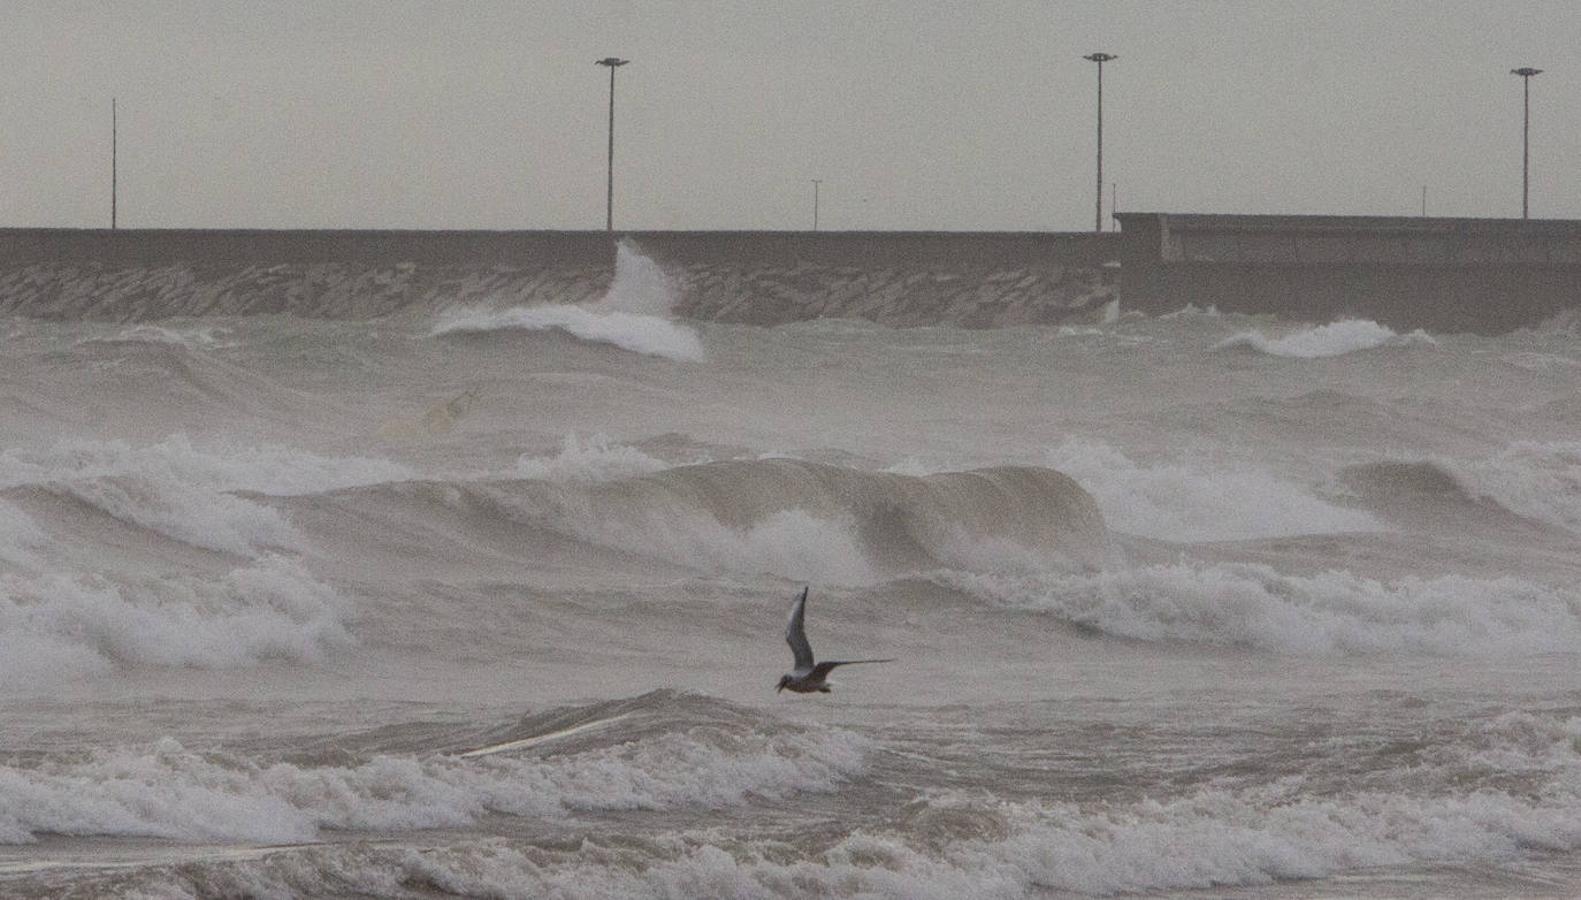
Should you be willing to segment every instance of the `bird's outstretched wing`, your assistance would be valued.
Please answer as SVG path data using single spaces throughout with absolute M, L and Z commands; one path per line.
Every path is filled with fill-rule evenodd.
M 813 678 L 823 678 L 833 669 L 838 666 L 856 664 L 884 663 L 896 661 L 893 657 L 888 659 L 873 659 L 838 661 L 826 661 L 813 666 L 812 673 Z
M 786 639 L 793 653 L 795 670 L 811 669 L 814 664 L 813 652 L 806 637 L 804 628 L 805 608 L 808 595 L 808 588 L 804 587 L 798 598 L 794 601 L 786 632 Z

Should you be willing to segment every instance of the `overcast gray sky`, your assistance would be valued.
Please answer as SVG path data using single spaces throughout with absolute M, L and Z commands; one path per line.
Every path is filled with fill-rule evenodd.
M 1527 64 L 1548 70 L 1533 80 L 1533 216 L 1581 217 L 1581 2 L 898 2 L 514 2 L 214 0 L 207 2 L 7 0 L 0 35 L 0 226 L 100 226 L 108 220 L 109 97 L 119 97 L 122 227 L 600 228 L 603 223 L 607 71 L 592 62 L 611 53 L 633 60 L 617 74 L 616 227 L 637 229 L 808 228 L 814 178 L 823 178 L 821 226 L 831 229 L 1038 230 L 1092 227 L 1095 71 L 1081 55 L 1099 49 L 1121 57 L 1105 67 L 1105 180 L 1118 182 L 1120 209 L 1266 213 L 1417 214 L 1424 184 L 1431 215 L 1519 216 L 1521 81 L 1507 70 Z

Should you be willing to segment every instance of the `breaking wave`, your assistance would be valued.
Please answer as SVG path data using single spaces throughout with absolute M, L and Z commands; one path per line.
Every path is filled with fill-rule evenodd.
M 79 758 L 12 761 L 0 767 L 0 843 L 25 843 L 42 834 L 143 836 L 198 841 L 290 842 L 316 840 L 322 829 L 399 830 L 464 826 L 491 814 L 553 818 L 576 812 L 728 807 L 807 792 L 830 792 L 866 767 L 867 742 L 849 731 L 782 724 L 709 700 L 723 710 L 698 722 L 685 717 L 686 698 L 660 691 L 627 703 L 632 707 L 678 705 L 684 708 L 649 731 L 633 733 L 616 729 L 601 745 L 545 757 L 507 753 L 470 757 L 445 753 L 377 753 L 340 764 L 261 760 L 220 751 L 192 749 L 168 737 L 149 747 L 97 750 Z
M 269 557 L 220 577 L 190 576 L 115 580 L 97 575 L 0 576 L 0 679 L 9 687 L 47 687 L 73 677 L 102 674 L 122 665 L 212 668 L 248 667 L 266 660 L 315 661 L 332 647 L 351 642 L 344 624 L 351 608 L 332 588 L 314 579 L 299 565 L 278 557 Z
M 1101 442 L 1072 438 L 1048 453 L 1049 464 L 1076 479 L 1096 499 L 1109 526 L 1119 532 L 1178 542 L 1197 542 L 1382 530 L 1383 524 L 1365 512 L 1340 507 L 1314 496 L 1310 491 L 1258 468 L 1244 465 L 1212 469 L 1178 463 L 1138 464 L 1116 449 Z
M 1289 575 L 1264 565 L 1184 562 L 1086 574 L 1020 576 L 1001 574 L 952 574 L 935 576 L 997 606 L 1046 612 L 1070 624 L 1106 635 L 1144 641 L 1177 641 L 1246 648 L 1267 652 L 1313 656 L 1403 653 L 1483 657 L 1551 652 L 1581 653 L 1581 594 L 1512 577 L 1481 579 L 1453 575 L 1383 581 L 1332 569 L 1312 575 Z
M 705 350 L 695 331 L 668 319 L 678 297 L 661 268 L 624 241 L 617 248 L 616 274 L 607 296 L 586 306 L 557 304 L 496 309 L 469 307 L 452 309 L 441 315 L 433 330 L 434 336 L 519 330 L 532 331 L 560 330 L 584 341 L 609 344 L 632 352 L 691 362 L 704 360 Z
M 297 548 L 300 538 L 281 514 L 264 504 L 230 493 L 243 490 L 283 497 L 406 478 L 413 474 L 403 466 L 379 459 L 323 457 L 303 451 L 274 446 L 198 449 L 185 436 L 177 435 L 155 444 L 136 446 L 120 440 L 63 442 L 47 450 L 13 449 L 0 453 L 0 489 L 14 497 L 41 492 L 86 503 L 114 518 L 205 549 L 250 556 L 272 548 Z
M 1379 503 L 1404 505 L 1412 502 L 1433 501 L 1469 504 L 1491 503 L 1514 515 L 1581 535 L 1581 442 L 1515 442 L 1494 455 L 1479 459 L 1430 459 L 1411 461 L 1388 461 L 1351 466 L 1342 474 L 1348 483 L 1371 494 Z
M 1174 800 L 1115 803 L 1008 802 L 949 790 L 915 800 L 890 824 L 849 830 L 826 841 L 802 842 L 773 836 L 729 838 L 712 829 L 613 840 L 594 833 L 554 844 L 512 846 L 504 841 L 422 848 L 333 845 L 281 850 L 263 857 L 156 870 L 163 896 L 374 894 L 396 887 L 431 886 L 449 895 L 590 898 L 661 896 L 804 897 L 1026 898 L 1054 892 L 1099 895 L 1236 887 L 1329 876 L 1364 869 L 1434 863 L 1500 863 L 1528 852 L 1571 851 L 1581 846 L 1579 719 L 1551 714 L 1512 713 L 1467 723 L 1411 760 L 1410 779 L 1433 787 L 1421 793 L 1391 785 L 1329 793 L 1302 776 L 1251 786 L 1215 785 Z M 1530 779 L 1527 790 L 1488 777 L 1490 758 Z M 548 803 L 570 795 L 551 772 L 535 770 L 534 787 L 549 783 Z M 157 748 L 151 770 L 163 774 L 184 751 L 167 744 Z M 448 789 L 457 780 L 451 772 L 434 795 L 449 803 L 463 802 L 469 792 Z M 333 794 L 340 781 L 315 786 L 325 801 L 354 802 L 360 793 Z M 388 772 L 390 784 L 438 774 L 420 769 Z M 488 802 L 508 812 L 519 793 L 501 789 Z M 284 774 L 270 783 L 299 810 Z M 347 819 L 334 807 L 312 814 L 330 821 Z M 385 805 L 399 809 L 405 794 Z
M 516 465 L 516 475 L 522 478 L 564 482 L 599 482 L 654 473 L 669 467 L 668 463 L 651 456 L 634 447 L 612 442 L 604 434 L 594 434 L 584 440 L 572 433 L 564 438 L 561 450 L 555 456 L 539 456 L 521 455 Z
M 1387 327 L 1367 319 L 1350 319 L 1319 326 L 1304 327 L 1273 339 L 1257 331 L 1241 333 L 1219 342 L 1213 349 L 1247 348 L 1272 356 L 1306 359 L 1333 357 L 1388 346 L 1436 345 L 1438 341 L 1420 329 L 1401 336 Z
M 681 466 L 638 477 L 595 483 L 518 482 L 497 486 L 497 499 L 514 518 L 603 546 L 699 568 L 752 573 L 766 572 L 803 580 L 868 583 L 886 574 L 950 565 L 992 569 L 1015 559 L 1034 566 L 1097 565 L 1107 552 L 1107 534 L 1097 505 L 1071 478 L 1050 469 L 1007 467 L 921 476 L 862 471 L 790 459 L 766 459 Z
M 1581 442 L 1515 442 L 1496 455 L 1483 460 L 1452 465 L 1452 469 L 1477 495 L 1489 498 L 1517 514 L 1581 534 Z

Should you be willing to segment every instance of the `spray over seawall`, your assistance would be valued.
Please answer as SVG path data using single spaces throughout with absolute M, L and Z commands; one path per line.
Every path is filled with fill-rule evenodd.
M 687 362 L 704 360 L 705 350 L 695 331 L 669 320 L 677 301 L 676 291 L 663 270 L 652 260 L 639 253 L 629 241 L 618 244 L 615 276 L 608 292 L 598 301 L 583 305 L 554 304 L 496 309 L 469 306 L 450 309 L 440 315 L 432 333 L 436 336 L 558 330 L 584 341 L 609 344 L 633 352 Z

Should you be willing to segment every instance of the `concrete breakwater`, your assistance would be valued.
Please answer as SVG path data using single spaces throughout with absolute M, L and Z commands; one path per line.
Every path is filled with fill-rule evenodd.
M 662 269 L 676 295 L 675 312 L 689 319 L 769 325 L 825 317 L 858 318 L 893 326 L 946 325 L 973 328 L 1091 321 L 1118 299 L 1123 309 L 1159 315 L 1189 305 L 1313 322 L 1362 317 L 1396 329 L 1499 333 L 1575 314 L 1581 307 L 1581 222 L 1309 216 L 1239 216 L 1121 213 L 1122 233 L 762 232 L 632 232 L 618 237 Z M 591 302 L 606 296 L 615 275 L 616 240 L 604 232 L 255 231 L 121 231 L 0 229 L 0 315 L 138 322 L 180 316 L 280 314 L 345 319 L 428 314 L 456 306 L 504 307 Z
M 614 274 L 615 243 L 602 232 L 229 231 L 117 231 L 17 229 L 0 231 L 0 315 L 141 322 L 179 316 L 276 314 L 351 319 L 433 311 L 459 305 L 506 306 L 593 301 L 606 294 Z M 1092 319 L 1116 296 L 1117 235 L 1025 233 L 882 233 L 640 232 L 622 235 L 639 252 L 659 263 L 679 296 L 677 312 L 695 320 L 773 324 L 823 317 L 850 317 L 899 326 L 944 324 L 975 328 Z

